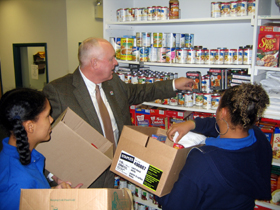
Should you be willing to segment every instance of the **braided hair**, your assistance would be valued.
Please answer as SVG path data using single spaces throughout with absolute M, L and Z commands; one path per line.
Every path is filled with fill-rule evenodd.
M 254 125 L 257 120 L 263 113 L 265 109 L 269 103 L 269 98 L 265 90 L 258 84 L 243 83 L 240 85 L 231 87 L 224 92 L 222 97 L 220 101 L 219 108 L 228 107 L 231 117 L 231 122 L 234 126 L 241 125 L 245 129 L 250 129 Z
M 17 150 L 20 156 L 20 162 L 24 165 L 28 165 L 31 160 L 31 153 L 29 149 L 29 145 L 28 140 L 27 133 L 23 125 L 23 122 L 28 120 L 37 121 L 38 119 L 38 115 L 45 109 L 47 97 L 40 91 L 28 88 L 18 88 L 6 92 L 2 97 L 0 101 L 0 123 L 10 137 L 13 133 L 16 139 Z

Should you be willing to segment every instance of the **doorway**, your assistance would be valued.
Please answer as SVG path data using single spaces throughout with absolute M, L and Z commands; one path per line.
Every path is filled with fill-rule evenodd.
M 16 87 L 26 87 L 35 89 L 42 90 L 45 84 L 48 83 L 48 70 L 47 47 L 47 43 L 23 43 L 21 44 L 13 44 L 14 63 L 15 75 L 15 79 Z

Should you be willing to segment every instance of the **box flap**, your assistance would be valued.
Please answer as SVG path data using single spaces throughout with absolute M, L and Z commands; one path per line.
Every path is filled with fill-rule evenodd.
M 110 166 L 111 162 L 109 158 L 72 130 L 66 125 L 61 121 L 53 129 L 50 142 L 41 143 L 37 145 L 36 149 L 46 157 L 46 169 L 54 174 L 61 179 L 67 181 L 71 181 L 74 187 L 75 186 L 80 183 L 84 183 L 83 188 L 88 187 L 98 176 Z
M 63 115 L 62 121 L 70 128 L 90 143 L 95 145 L 102 153 L 106 154 L 109 158 L 113 159 L 113 144 L 107 139 L 97 131 L 89 124 L 85 121 L 82 118 L 69 108 L 67 108 Z

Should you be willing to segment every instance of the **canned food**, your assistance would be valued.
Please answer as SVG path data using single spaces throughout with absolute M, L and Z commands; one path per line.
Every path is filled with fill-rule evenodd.
M 170 1 L 169 4 L 169 19 L 179 19 L 179 1 Z
M 133 84 L 138 84 L 138 78 L 137 73 L 135 73 L 132 75 L 131 82 Z
M 217 109 L 219 105 L 220 97 L 221 97 L 219 93 L 214 93 L 211 98 L 211 109 Z
M 214 64 L 218 64 L 219 65 L 224 64 L 224 49 L 218 48 L 216 52 L 217 52 L 214 60 Z
M 134 40 L 131 38 L 121 38 L 121 60 L 132 60 L 132 49 Z
M 117 10 L 117 21 L 120 22 L 125 22 L 126 20 L 126 12 L 124 8 L 121 8 Z
M 139 198 L 141 198 L 142 194 L 142 189 L 140 187 L 136 186 L 135 189 L 135 196 Z
M 232 60 L 232 64 L 238 64 L 238 53 L 237 49 L 232 49 L 232 54 L 233 52 L 232 57 L 233 57 Z
M 153 6 L 153 13 L 152 20 L 160 20 L 161 18 L 161 7 L 159 6 Z
M 153 33 L 153 47 L 160 47 L 158 48 L 162 47 L 162 33 Z
M 196 50 L 192 48 L 188 49 L 187 50 L 187 63 L 190 64 L 194 64 L 196 60 Z
M 178 105 L 178 95 L 174 96 L 176 97 L 171 97 L 169 103 L 169 105 Z
M 166 33 L 166 47 L 173 48 L 177 47 L 176 46 L 176 33 Z
M 160 11 L 161 20 L 167 20 L 168 19 L 168 15 L 169 11 L 168 7 L 161 7 L 161 13 Z
M 115 51 L 116 59 L 121 59 L 121 38 L 119 37 L 110 37 L 110 42 L 112 45 Z
M 138 47 L 142 47 L 143 46 L 142 41 L 143 36 L 142 32 L 136 32 L 136 46 Z
M 221 12 L 220 10 L 221 6 L 221 2 L 211 2 L 211 17 L 215 18 L 220 17 L 221 17 Z
M 128 189 L 131 190 L 131 191 L 134 196 L 135 192 L 135 185 L 133 183 L 129 182 L 128 183 Z
M 201 90 L 204 92 L 209 93 L 210 91 L 210 82 L 209 75 L 203 75 L 201 78 Z
M 194 34 L 192 34 L 186 33 L 185 36 L 185 46 L 186 48 L 190 48 L 194 47 Z
M 176 48 L 176 55 L 175 62 L 178 63 L 187 63 L 187 49 L 185 48 Z
M 211 65 L 214 64 L 215 59 L 217 52 L 217 50 L 215 49 L 208 49 L 206 50 L 205 51 L 205 64 Z
M 157 62 L 165 63 L 166 61 L 166 48 L 165 48 L 161 47 L 163 48 L 158 48 L 157 53 Z
M 250 48 L 246 48 L 244 49 L 243 64 L 248 64 L 246 65 L 250 64 L 248 65 L 252 64 L 252 49 Z
M 166 36 L 167 38 L 167 33 L 162 33 L 162 47 L 166 47 L 167 45 L 167 39 Z
M 142 74 L 138 76 L 138 84 L 145 84 L 146 82 L 146 78 L 144 74 Z
M 141 7 L 141 20 L 143 21 L 147 21 L 147 16 L 148 16 L 147 12 L 147 8 L 143 7 L 142 9 Z
M 237 16 L 246 16 L 247 14 L 247 1 L 237 1 Z
M 243 58 L 244 56 L 243 49 L 238 49 L 237 52 L 237 59 L 236 64 L 239 65 L 243 64 Z
M 147 19 L 148 21 L 152 21 L 153 19 L 153 7 L 147 7 Z
M 229 51 L 230 50 L 226 49 L 224 51 L 224 64 L 229 64 L 230 63 L 229 60 Z
M 119 189 L 127 188 L 127 181 L 125 179 L 121 178 L 120 177 L 119 185 Z
M 168 97 L 167 99 L 163 99 L 162 102 L 163 105 L 169 105 L 170 103 L 170 99 Z
M 142 32 L 142 46 L 145 47 L 150 47 L 151 45 L 151 33 L 149 32 Z
M 129 84 L 130 82 L 131 84 L 131 79 L 132 77 L 130 73 L 126 73 L 125 76 L 125 83 Z
M 132 50 L 132 61 L 140 61 L 140 54 L 139 47 L 133 47 Z
M 177 94 L 178 101 L 178 105 L 184 105 L 185 101 L 185 97 L 184 99 L 185 95 L 183 91 L 179 92 Z
M 187 107 L 192 107 L 193 105 L 193 95 L 192 91 L 188 91 L 186 92 L 184 97 L 185 101 L 184 105 Z
M 213 94 L 209 93 L 204 93 L 203 96 L 203 108 L 207 109 L 211 109 L 211 95 Z
M 125 13 L 126 17 L 126 21 L 130 21 L 134 20 L 132 14 L 132 8 L 125 8 L 126 14 Z
M 152 75 L 148 75 L 146 78 L 146 83 L 154 83 L 154 77 Z
M 230 16 L 232 17 L 236 17 L 237 15 L 237 1 L 231 1 L 230 4 Z
M 141 8 L 134 8 L 134 20 L 137 21 L 141 21 L 141 11 L 142 13 Z
M 169 63 L 175 63 L 175 48 L 166 48 L 166 62 Z
M 115 176 L 114 187 L 116 189 L 120 188 L 119 187 L 120 176 L 119 178 L 119 176 Z
M 247 10 L 248 16 L 253 16 L 255 13 L 255 0 L 251 1 L 248 1 L 247 6 Z
M 230 6 L 230 2 L 223 2 L 221 5 L 221 17 L 229 17 L 230 15 L 230 9 L 231 11 Z
M 149 47 L 148 50 L 149 50 L 148 55 L 148 61 L 151 62 L 156 62 L 157 60 L 157 50 L 158 48 L 153 47 Z
M 203 106 L 203 102 L 204 98 L 203 97 L 203 93 L 201 92 L 196 92 L 195 105 L 198 106 Z
M 201 49 L 197 49 L 199 50 L 196 50 L 196 57 L 195 61 L 196 59 L 195 63 L 198 64 L 204 64 L 205 62 L 205 51 Z
M 147 62 L 148 61 L 149 51 L 147 47 L 141 47 L 139 48 L 140 54 L 140 61 Z
M 118 71 L 117 74 L 122 81 L 125 81 L 125 77 L 124 73 Z

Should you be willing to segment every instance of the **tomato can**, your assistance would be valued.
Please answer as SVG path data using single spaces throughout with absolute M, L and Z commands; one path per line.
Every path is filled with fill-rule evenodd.
M 189 64 L 193 64 L 197 62 L 195 62 L 196 58 L 196 50 L 194 48 L 191 48 L 187 49 L 187 63 Z
M 193 105 L 193 95 L 192 91 L 188 91 L 186 92 L 184 97 L 185 101 L 184 105 L 187 107 L 192 107 Z
M 164 63 L 166 62 L 166 48 L 162 47 L 163 48 L 158 48 L 157 53 L 157 62 Z
M 203 96 L 203 108 L 207 109 L 211 109 L 211 98 L 212 94 L 210 93 L 204 93 Z
M 237 1 L 231 1 L 230 4 L 230 16 L 232 17 L 236 17 L 237 15 Z
M 121 38 L 121 60 L 125 60 L 127 61 L 132 60 L 132 49 L 134 40 L 131 38 Z
M 221 10 L 220 12 L 221 6 L 221 2 L 211 2 L 211 17 L 215 18 L 220 17 L 221 17 Z
M 221 97 L 219 93 L 214 93 L 211 98 L 211 109 L 217 109 L 219 105 L 219 102 Z

